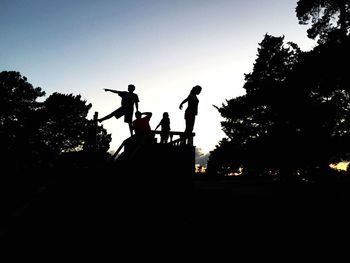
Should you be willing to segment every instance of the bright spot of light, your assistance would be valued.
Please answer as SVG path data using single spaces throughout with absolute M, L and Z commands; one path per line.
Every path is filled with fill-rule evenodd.
M 350 162 L 340 162 L 338 163 L 330 164 L 329 166 L 333 169 L 340 171 L 347 171 Z

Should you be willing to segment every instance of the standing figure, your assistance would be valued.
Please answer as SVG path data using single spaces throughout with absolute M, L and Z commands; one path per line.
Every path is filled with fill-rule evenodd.
M 183 100 L 179 107 L 181 111 L 183 104 L 187 102 L 187 110 L 186 108 L 184 117 L 186 122 L 186 127 L 184 132 L 185 136 L 185 137 L 190 138 L 191 135 L 193 131 L 195 120 L 195 118 L 198 112 L 198 105 L 199 101 L 197 97 L 200 93 L 202 89 L 201 86 L 197 85 L 191 89 L 190 93 L 187 98 Z
M 169 137 L 170 127 L 170 121 L 168 112 L 164 112 L 163 115 L 163 117 L 159 123 L 156 127 L 155 129 L 156 131 L 158 127 L 161 126 L 161 143 L 167 143 Z
M 120 107 L 111 113 L 102 118 L 101 118 L 97 121 L 101 122 L 110 118 L 114 116 L 114 117 L 118 119 L 122 116 L 124 116 L 124 123 L 128 123 L 131 136 L 133 135 L 132 121 L 134 109 L 134 104 L 137 112 L 138 110 L 138 104 L 139 100 L 138 95 L 134 93 L 135 87 L 135 86 L 131 84 L 129 85 L 128 86 L 128 92 L 126 91 L 121 91 L 109 89 L 104 89 L 107 93 L 107 91 L 111 92 L 116 93 L 122 98 L 121 103 L 121 107 Z

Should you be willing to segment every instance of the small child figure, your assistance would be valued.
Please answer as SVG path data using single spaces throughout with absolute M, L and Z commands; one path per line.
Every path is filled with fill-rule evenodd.
M 170 121 L 168 112 L 164 112 L 163 115 L 163 117 L 159 123 L 156 127 L 155 129 L 156 131 L 158 127 L 161 126 L 161 143 L 167 143 L 168 141 L 170 129 Z

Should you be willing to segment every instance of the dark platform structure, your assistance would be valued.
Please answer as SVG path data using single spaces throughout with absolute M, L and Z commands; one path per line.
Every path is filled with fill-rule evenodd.
M 170 143 L 157 143 L 157 136 L 162 132 L 153 131 L 154 138 L 146 142 L 133 141 L 131 137 L 125 140 L 119 149 L 112 157 L 110 161 L 110 172 L 119 177 L 119 181 L 132 192 L 137 199 L 137 203 L 146 203 L 158 211 L 167 207 L 172 214 L 177 213 L 179 208 L 186 207 L 193 189 L 193 182 L 195 170 L 195 148 L 193 145 L 193 139 L 194 133 L 185 140 L 183 132 L 170 132 Z M 180 138 L 173 140 L 173 138 L 177 136 Z
M 123 172 L 132 174 L 147 173 L 151 176 L 152 175 L 172 174 L 177 177 L 184 178 L 193 176 L 195 169 L 195 148 L 193 145 L 193 140 L 194 132 L 188 139 L 182 139 L 184 135 L 182 132 L 170 132 L 170 137 L 171 139 L 169 143 L 158 143 L 156 136 L 161 134 L 161 132 L 153 131 L 151 133 L 155 136 L 146 141 L 137 141 L 137 139 L 130 137 L 123 142 L 111 159 L 112 162 L 121 168 Z M 175 136 L 180 136 L 175 140 L 171 140 Z M 122 153 L 120 151 L 124 149 Z

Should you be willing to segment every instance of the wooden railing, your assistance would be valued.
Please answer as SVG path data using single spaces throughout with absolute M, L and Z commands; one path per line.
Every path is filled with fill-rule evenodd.
M 175 146 L 182 146 L 186 145 L 193 146 L 193 138 L 195 135 L 195 133 L 193 133 L 189 136 L 185 136 L 185 132 L 170 131 L 169 134 L 169 141 L 165 144 L 169 144 Z M 110 159 L 114 160 L 116 160 L 115 159 L 121 151 L 127 145 L 129 141 L 133 139 L 133 136 L 131 136 L 122 142 L 122 143 L 117 150 Z M 161 144 L 160 143 L 160 137 L 162 133 L 161 131 L 152 131 L 156 140 L 153 142 Z M 175 139 L 174 139 L 177 135 L 179 137 Z M 157 138 L 159 135 L 159 141 Z
M 184 145 L 188 145 L 193 146 L 193 138 L 195 135 L 195 133 L 191 133 L 191 135 L 186 137 L 184 132 L 172 131 L 170 131 L 169 134 L 169 140 L 167 143 L 175 146 Z M 162 133 L 161 131 L 152 131 L 152 132 L 155 136 L 156 139 L 157 137 L 158 134 L 159 136 L 159 138 Z M 179 137 L 175 139 L 176 136 L 178 136 Z M 159 140 L 160 142 L 160 139 Z
M 174 131 L 170 131 L 169 134 L 169 139 L 167 143 L 165 144 L 169 144 L 175 146 L 185 146 L 183 145 L 193 146 L 193 138 L 195 135 L 195 133 L 187 134 L 187 135 L 183 132 Z M 95 151 L 97 147 L 98 117 L 98 112 L 95 112 L 94 117 L 93 115 L 94 131 L 94 141 L 92 142 L 92 146 Z M 134 138 L 131 136 L 122 142 L 122 143 L 117 150 L 113 155 L 111 159 L 114 159 L 125 146 L 130 141 Z M 156 143 L 160 143 L 161 139 L 160 138 L 163 132 L 154 130 L 152 132 L 153 136 L 154 134 L 155 141 Z

